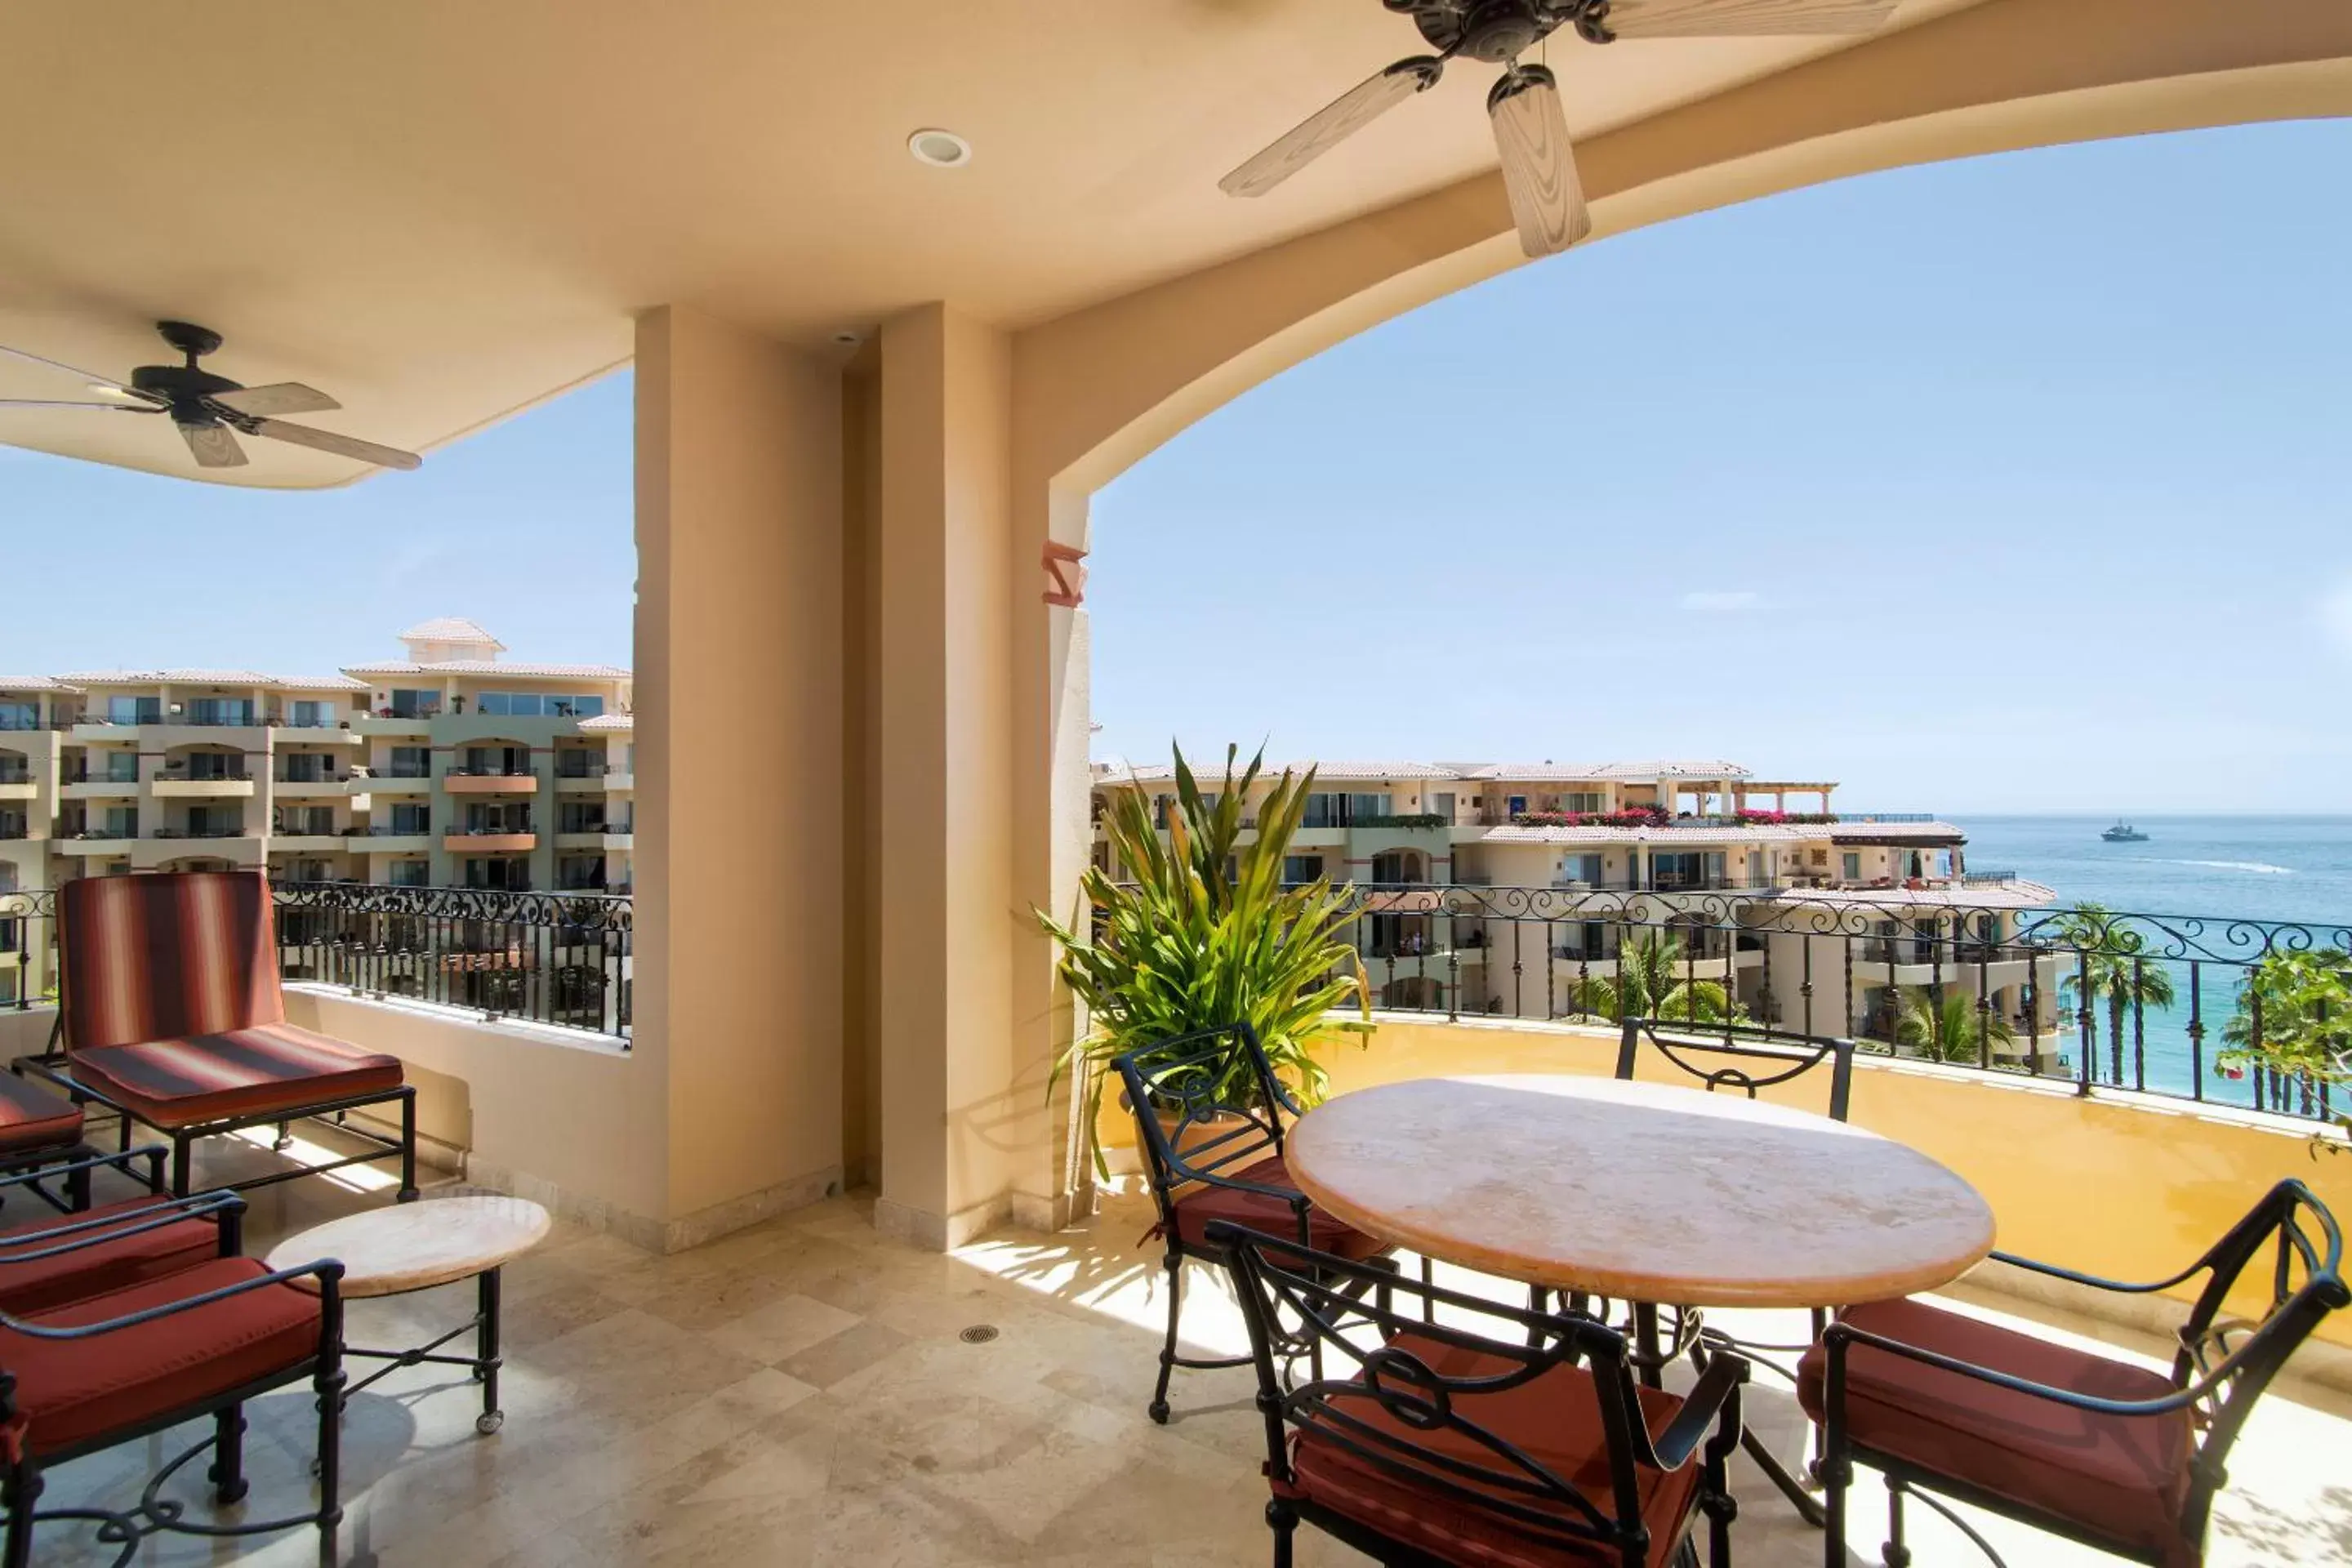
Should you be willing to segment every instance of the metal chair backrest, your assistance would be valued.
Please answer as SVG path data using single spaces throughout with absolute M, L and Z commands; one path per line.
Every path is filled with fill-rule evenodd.
M 2283 1179 L 2184 1275 L 2146 1289 L 2157 1289 L 2210 1269 L 2210 1275 L 2179 1335 L 2172 1378 L 2177 1387 L 2196 1390 L 2203 1431 L 2191 1461 L 2191 1486 L 2182 1521 L 2188 1540 L 2202 1540 L 2213 1495 L 2225 1482 L 2224 1461 L 2252 1408 L 2292 1355 L 2329 1313 L 2352 1304 L 2342 1273 L 2342 1237 L 2336 1218 L 2302 1182 Z M 2261 1319 L 2249 1321 L 2223 1316 L 2227 1300 L 2268 1250 L 2270 1255 L 2269 1303 Z
M 1291 1429 L 1332 1447 L 1361 1466 L 1496 1521 L 1545 1546 L 1638 1563 L 1647 1555 L 1639 1470 L 1661 1467 L 1623 1335 L 1590 1316 L 1535 1312 L 1349 1261 L 1219 1220 L 1207 1228 L 1233 1273 L 1251 1338 L 1268 1451 L 1267 1473 L 1279 1488 L 1293 1484 Z M 1592 1398 L 1605 1439 L 1606 1483 L 1559 1471 L 1480 1422 L 1480 1402 L 1580 1364 L 1588 1377 L 1558 1382 L 1558 1398 Z M 1286 1380 L 1285 1365 L 1312 1367 L 1312 1376 Z
M 1236 1174 L 1244 1167 L 1284 1149 L 1286 1111 L 1294 1119 L 1302 1110 L 1278 1081 L 1251 1025 L 1240 1022 L 1179 1036 L 1124 1053 L 1111 1060 L 1137 1123 L 1138 1138 L 1161 1223 L 1174 1234 L 1174 1203 L 1187 1183 L 1219 1173 Z
M 1671 1065 L 1700 1081 L 1708 1091 L 1728 1088 L 1755 1100 L 1761 1089 L 1790 1082 L 1828 1063 L 1830 1071 L 1827 1115 L 1840 1122 L 1848 1120 L 1855 1043 L 1852 1038 L 1797 1035 L 1727 1023 L 1699 1024 L 1629 1016 L 1623 1022 L 1614 1077 L 1627 1081 L 1634 1079 L 1643 1039 Z M 1702 1058 L 1720 1058 L 1720 1065 L 1708 1065 Z
M 285 1020 L 269 889 L 261 871 L 140 873 L 74 879 L 59 889 L 58 916 L 61 955 L 59 1030 L 68 1050 L 214 1035 Z

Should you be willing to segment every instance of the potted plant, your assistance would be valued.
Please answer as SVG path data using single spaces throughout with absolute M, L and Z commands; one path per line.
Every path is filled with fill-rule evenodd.
M 1059 946 L 1058 973 L 1088 1008 L 1090 1028 L 1056 1060 L 1047 1093 L 1067 1074 L 1080 1086 L 1088 1145 L 1098 1174 L 1109 1174 L 1097 1134 L 1107 1064 L 1116 1056 L 1189 1033 L 1239 1023 L 1250 1024 L 1273 1066 L 1305 1104 L 1321 1100 L 1328 1079 L 1310 1047 L 1326 1037 L 1370 1035 L 1370 988 L 1355 945 L 1344 932 L 1352 917 L 1347 898 L 1326 879 L 1286 888 L 1284 860 L 1304 814 L 1316 774 L 1285 772 L 1255 805 L 1255 837 L 1243 843 L 1246 798 L 1260 777 L 1262 752 L 1236 777 L 1237 748 L 1229 748 L 1222 789 L 1205 797 L 1179 748 L 1173 756 L 1177 796 L 1160 831 L 1150 796 L 1140 788 L 1115 791 L 1102 825 L 1120 876 L 1090 867 L 1081 882 L 1080 910 L 1067 924 L 1038 910 L 1038 922 Z M 1235 1108 L 1251 1107 L 1258 1099 L 1250 1066 L 1238 1046 L 1216 1070 L 1214 1100 Z M 1332 1010 L 1351 1003 L 1359 1017 L 1335 1020 Z

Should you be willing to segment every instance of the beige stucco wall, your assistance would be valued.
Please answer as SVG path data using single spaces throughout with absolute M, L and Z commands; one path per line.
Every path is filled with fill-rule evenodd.
M 631 1157 L 649 1158 L 665 1174 L 664 1218 L 720 1226 L 798 1200 L 839 1181 L 841 1162 L 843 681 L 841 403 L 838 370 L 709 318 L 665 308 L 640 321 L 637 359 L 636 510 L 640 563 L 636 636 L 636 1050 L 651 1065 L 648 1114 L 632 1127 Z M 761 809 L 741 812 L 743 779 L 760 780 Z

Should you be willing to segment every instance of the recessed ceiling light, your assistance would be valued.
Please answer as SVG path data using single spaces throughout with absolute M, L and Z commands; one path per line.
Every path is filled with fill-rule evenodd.
M 858 346 L 864 341 L 863 334 L 854 330 L 842 330 L 832 334 L 832 342 L 837 345 L 846 347 Z
M 936 167 L 955 168 L 968 163 L 973 156 L 970 143 L 961 135 L 944 129 L 927 128 L 915 131 L 908 139 L 908 150 L 918 162 Z

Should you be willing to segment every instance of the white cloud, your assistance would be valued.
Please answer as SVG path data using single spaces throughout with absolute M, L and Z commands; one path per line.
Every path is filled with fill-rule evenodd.
M 1695 591 L 1681 595 L 1680 605 L 1686 611 L 1713 614 L 1738 613 L 1759 607 L 1762 602 L 1761 595 L 1753 591 Z M 2352 616 L 2347 616 L 2347 625 L 2352 625 Z
M 2323 597 L 2317 605 L 2317 617 L 2322 630 L 2342 653 L 2352 656 L 2352 583 L 2345 583 Z

